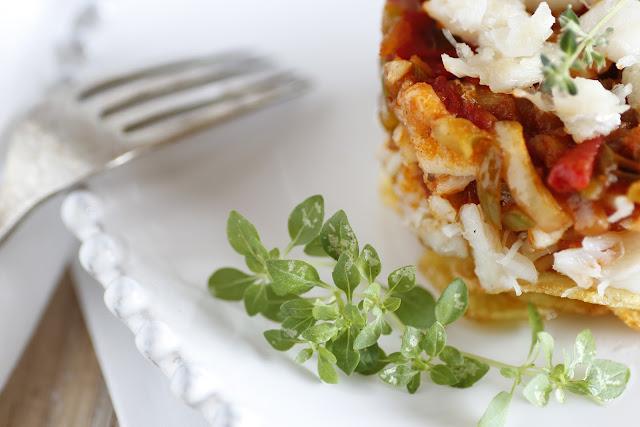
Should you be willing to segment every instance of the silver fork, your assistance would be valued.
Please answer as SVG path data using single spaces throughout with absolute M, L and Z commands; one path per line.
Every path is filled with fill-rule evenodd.
M 305 81 L 288 72 L 278 69 L 266 60 L 244 52 L 230 52 L 158 65 L 103 80 L 87 87 L 77 88 L 66 85 L 58 87 L 40 104 L 14 123 L 10 131 L 5 165 L 0 188 L 0 245 L 27 214 L 48 198 L 78 184 L 95 174 L 123 164 L 143 153 L 202 129 L 260 108 L 301 94 L 308 87 Z

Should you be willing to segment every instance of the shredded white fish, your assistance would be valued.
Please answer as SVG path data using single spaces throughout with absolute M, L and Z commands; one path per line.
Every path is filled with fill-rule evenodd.
M 581 288 L 590 288 L 604 280 L 605 276 L 603 272 L 604 267 L 610 264 L 624 255 L 624 248 L 621 238 L 617 235 L 613 233 L 608 233 L 603 235 L 594 237 L 585 237 L 582 242 L 582 247 L 563 250 L 554 254 L 554 260 L 553 269 L 556 271 L 569 277 Z
M 505 248 L 501 242 L 497 230 L 485 221 L 478 205 L 472 204 L 465 204 L 460 211 L 460 219 L 463 229 L 463 234 L 471 247 L 475 265 L 475 272 L 482 287 L 489 292 L 501 292 L 513 289 L 518 295 L 521 291 L 518 280 L 523 280 L 532 283 L 537 283 L 538 273 L 532 261 L 518 252 L 523 242 L 518 240 L 510 249 Z

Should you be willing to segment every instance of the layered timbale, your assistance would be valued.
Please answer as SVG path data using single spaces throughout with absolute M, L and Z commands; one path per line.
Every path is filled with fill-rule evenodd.
M 555 90 L 542 93 L 540 85 L 543 79 L 541 55 L 554 56 L 558 35 L 557 14 L 572 2 L 584 28 L 590 28 L 614 1 L 593 2 L 589 10 L 580 1 L 466 0 L 389 0 L 385 9 L 381 50 L 384 96 L 381 119 L 390 136 L 383 150 L 384 169 L 394 200 L 423 242 L 435 254 L 473 264 L 473 279 L 485 293 L 534 292 L 577 299 L 618 309 L 640 309 L 640 208 L 640 132 L 638 109 L 640 96 L 640 25 L 629 25 L 640 12 L 640 2 L 633 2 L 608 24 L 614 29 L 607 45 L 598 48 L 607 59 L 603 69 L 592 68 L 573 75 L 578 95 Z

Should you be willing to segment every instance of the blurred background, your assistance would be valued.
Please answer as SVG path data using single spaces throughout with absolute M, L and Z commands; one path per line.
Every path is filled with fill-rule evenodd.
M 316 2 L 287 0 L 251 1 L 195 0 L 0 0 L 0 129 L 6 130 L 19 115 L 40 100 L 51 86 L 60 81 L 84 82 L 139 66 L 235 48 L 250 48 L 302 73 L 313 81 L 313 108 L 320 113 L 331 110 L 336 97 L 367 120 L 373 131 L 364 137 L 377 145 L 376 106 L 378 24 L 382 2 L 365 0 Z M 101 290 L 74 262 L 77 244 L 63 226 L 59 214 L 62 197 L 56 197 L 37 210 L 0 249 L 0 426 L 205 426 L 204 418 L 174 398 L 163 375 L 136 351 L 130 333 L 104 307 Z M 6 148 L 6 132 L 0 140 L 0 159 Z M 0 160 L 0 179 L 4 170 Z

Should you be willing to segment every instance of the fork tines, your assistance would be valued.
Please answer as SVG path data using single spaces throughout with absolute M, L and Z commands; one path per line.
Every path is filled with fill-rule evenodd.
M 93 105 L 100 119 L 106 120 L 124 137 L 138 141 L 147 140 L 156 144 L 158 138 L 173 139 L 218 122 L 281 100 L 285 100 L 300 94 L 308 87 L 306 81 L 289 72 L 283 71 L 265 59 L 245 52 L 237 51 L 180 61 L 147 68 L 96 83 L 80 91 L 77 96 L 77 101 Z

